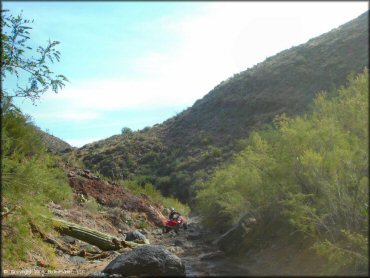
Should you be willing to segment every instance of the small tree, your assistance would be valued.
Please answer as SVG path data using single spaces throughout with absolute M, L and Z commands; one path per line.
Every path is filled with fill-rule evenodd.
M 53 63 L 60 60 L 60 53 L 55 47 L 61 42 L 48 40 L 46 47 L 39 46 L 36 50 L 37 55 L 35 58 L 29 54 L 32 49 L 29 45 L 30 34 L 28 30 L 33 29 L 29 26 L 33 21 L 22 18 L 22 14 L 15 16 L 8 14 L 8 10 L 1 10 L 1 25 L 2 29 L 1 40 L 1 78 L 2 84 L 7 77 L 16 76 L 17 82 L 17 88 L 11 91 L 1 88 L 1 97 L 23 97 L 31 99 L 33 103 L 44 93 L 50 88 L 56 93 L 63 87 L 68 80 L 64 75 L 58 75 L 51 71 L 48 65 L 49 62 Z M 21 75 L 25 77 L 27 81 L 25 85 L 19 85 L 19 80 Z
M 121 129 L 121 133 L 122 135 L 131 134 L 133 132 L 132 129 L 131 129 L 128 127 L 124 127 Z

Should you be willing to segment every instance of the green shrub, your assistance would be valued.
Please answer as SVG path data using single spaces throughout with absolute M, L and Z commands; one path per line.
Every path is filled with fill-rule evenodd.
M 119 181 L 121 185 L 128 188 L 135 194 L 139 196 L 141 194 L 145 194 L 155 202 L 161 204 L 165 207 L 169 208 L 170 207 L 175 207 L 178 211 L 184 215 L 186 215 L 190 212 L 190 208 L 186 205 L 182 203 L 175 198 L 171 197 L 164 197 L 154 186 L 150 184 L 146 184 L 142 186 L 138 184 L 134 181 L 124 180 L 126 181 Z
M 198 183 L 197 208 L 209 226 L 215 229 L 220 229 L 220 222 L 230 228 L 242 213 L 251 212 L 261 215 L 264 219 L 279 218 L 288 222 L 298 231 L 316 241 L 315 249 L 329 260 L 327 269 L 333 269 L 330 274 L 339 273 L 340 269 L 352 267 L 353 273 L 359 274 L 366 268 L 368 257 L 367 250 L 368 228 L 368 123 L 368 72 L 366 69 L 363 74 L 349 78 L 349 85 L 338 90 L 336 95 L 329 98 L 326 93 L 318 93 L 310 112 L 302 116 L 291 118 L 282 115 L 274 120 L 274 126 L 254 133 L 249 137 L 247 146 L 234 160 L 230 165 L 217 170 L 210 181 L 203 183 Z
M 88 197 L 87 201 L 83 204 L 84 209 L 85 209 L 90 212 L 94 214 L 97 214 L 101 209 L 101 207 L 97 202 L 95 198 L 88 196 Z
M 2 235 L 2 258 L 4 262 L 15 266 L 20 260 L 26 260 L 28 252 L 37 248 L 39 252 L 50 264 L 53 260 L 49 247 L 30 233 L 30 222 L 44 232 L 51 230 L 51 224 L 42 216 L 51 216 L 45 205 L 52 201 L 63 206 L 69 206 L 72 202 L 72 194 L 67 178 L 62 169 L 57 168 L 58 159 L 46 153 L 45 149 L 41 143 L 39 135 L 28 119 L 11 102 L 3 101 L 2 106 L 3 125 L 1 130 L 2 150 L 2 209 L 20 207 L 3 219 L 1 228 L 5 231 Z

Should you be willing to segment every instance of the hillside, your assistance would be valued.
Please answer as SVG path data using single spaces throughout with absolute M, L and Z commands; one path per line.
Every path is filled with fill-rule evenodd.
M 71 146 L 71 145 L 57 137 L 41 130 L 40 128 L 37 128 L 37 131 L 40 133 L 42 142 L 50 152 L 58 154 L 65 153 L 69 152 L 75 148 Z
M 190 201 L 194 192 L 193 185 L 198 180 L 207 179 L 216 167 L 227 161 L 244 146 L 244 140 L 253 130 L 271 122 L 276 115 L 283 113 L 294 115 L 303 113 L 310 105 L 316 93 L 323 90 L 331 91 L 345 84 L 347 75 L 360 72 L 368 65 L 368 14 L 364 13 L 357 18 L 329 32 L 310 40 L 306 43 L 286 50 L 222 82 L 201 99 L 195 102 L 193 106 L 161 124 L 145 130 L 113 136 L 107 139 L 89 144 L 77 150 L 76 156 L 90 169 L 106 176 L 123 179 L 135 179 L 142 183 L 151 182 L 166 195 L 174 195 L 182 200 Z

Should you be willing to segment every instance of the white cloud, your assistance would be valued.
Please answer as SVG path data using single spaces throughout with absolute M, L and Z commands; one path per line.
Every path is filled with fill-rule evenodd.
M 172 16 L 166 16 L 162 21 L 163 27 L 174 32 L 173 36 L 180 41 L 179 47 L 170 52 L 162 53 L 153 51 L 138 58 L 132 68 L 141 73 L 141 77 L 129 79 L 124 77 L 108 80 L 91 80 L 69 85 L 62 93 L 48 97 L 57 101 L 65 101 L 68 105 L 84 111 L 75 115 L 69 114 L 68 118 L 85 119 L 93 117 L 97 115 L 95 111 L 129 108 L 158 107 L 162 106 L 181 105 L 188 106 L 207 93 L 220 82 L 234 74 L 251 66 L 278 52 L 295 45 L 302 43 L 347 21 L 366 9 L 366 5 L 362 3 L 309 3 L 236 2 L 209 3 L 204 10 L 191 17 L 187 16 L 183 21 L 176 21 Z M 358 7 L 352 12 L 348 11 L 349 7 Z
M 195 92 L 199 91 L 194 89 L 193 84 L 190 84 L 185 80 L 175 76 L 165 76 L 158 80 L 149 79 L 137 80 L 114 79 L 108 80 L 102 80 L 91 82 L 84 82 L 78 85 L 71 85 L 58 94 L 50 94 L 44 98 L 47 101 L 56 101 L 60 103 L 66 103 L 69 111 L 72 107 L 84 111 L 91 109 L 97 111 L 108 111 L 127 108 L 146 108 L 166 106 L 174 106 L 186 104 L 190 104 L 196 96 Z M 95 113 L 81 112 L 80 115 L 96 115 Z
M 120 78 L 85 80 L 81 80 L 71 83 L 61 93 L 46 95 L 45 102 L 57 102 L 60 108 L 58 112 L 34 115 L 34 117 L 45 117 L 77 121 L 85 121 L 98 118 L 106 111 L 125 109 L 143 109 L 148 108 L 189 106 L 209 92 L 213 87 L 234 74 L 246 69 L 283 50 L 305 42 L 311 38 L 331 30 L 361 14 L 368 9 L 366 2 L 284 2 L 277 3 L 268 2 L 213 2 L 203 3 L 204 7 L 193 15 L 187 15 L 179 19 L 168 14 L 155 22 L 168 33 L 176 46 L 170 51 L 161 51 L 154 49 L 136 58 L 133 64 L 121 63 L 139 75 L 135 77 L 124 76 Z M 72 144 L 80 146 L 96 139 L 94 138 L 66 140 Z M 146 24 L 138 26 L 143 29 Z
M 79 122 L 88 121 L 99 118 L 101 114 L 101 113 L 90 111 L 79 111 L 67 109 L 68 110 L 61 109 L 61 111 L 45 111 L 41 112 L 37 111 L 33 113 L 33 117 L 37 118 L 38 120 L 42 120 L 53 119 L 56 121 L 63 121 L 63 120 L 75 122 Z

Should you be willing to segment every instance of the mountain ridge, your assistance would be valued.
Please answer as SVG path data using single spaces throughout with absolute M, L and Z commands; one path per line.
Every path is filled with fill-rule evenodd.
M 244 140 L 252 131 L 272 122 L 275 116 L 284 113 L 290 115 L 301 114 L 308 108 L 316 93 L 323 90 L 330 91 L 345 84 L 348 74 L 362 71 L 368 64 L 368 11 L 355 19 L 317 37 L 310 39 L 305 43 L 280 52 L 264 61 L 221 82 L 205 96 L 177 115 L 149 129 L 110 137 L 87 145 L 77 150 L 77 155 L 86 166 L 107 176 L 123 179 L 136 179 L 144 183 L 152 183 L 166 195 L 174 195 L 182 200 L 188 201 L 192 198 L 196 181 L 208 178 L 215 168 L 230 160 L 235 153 L 242 149 Z

